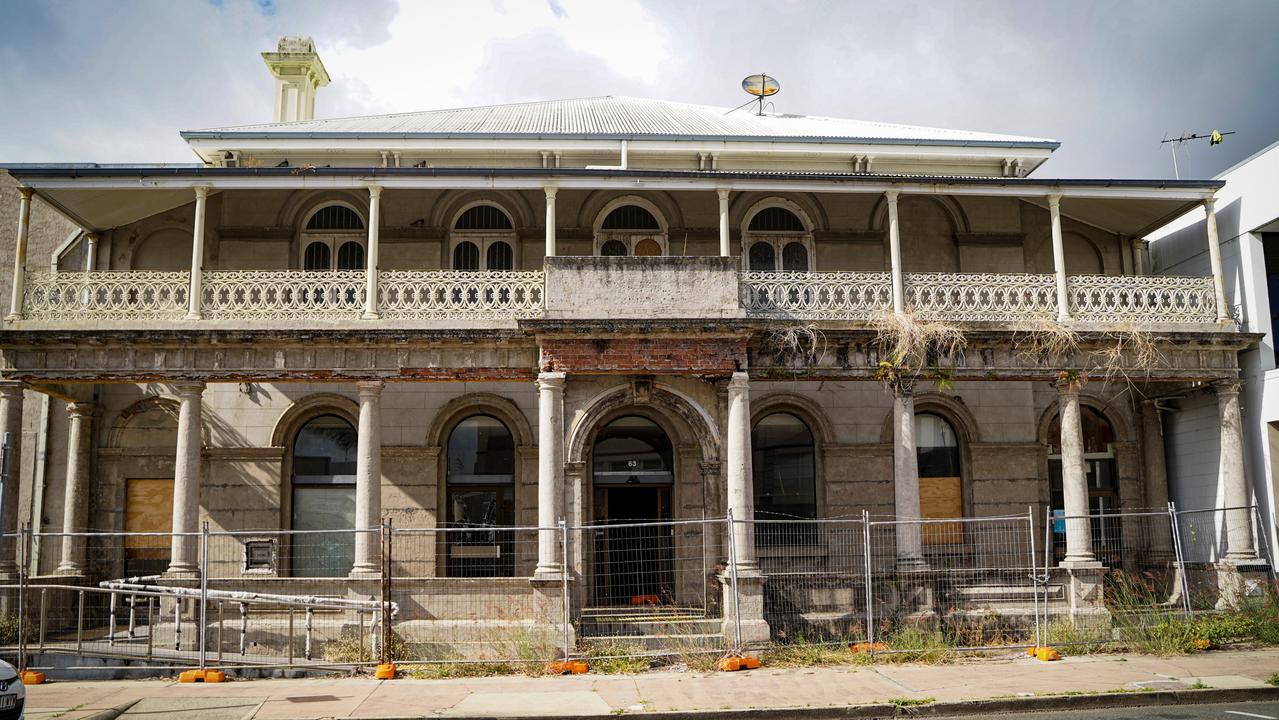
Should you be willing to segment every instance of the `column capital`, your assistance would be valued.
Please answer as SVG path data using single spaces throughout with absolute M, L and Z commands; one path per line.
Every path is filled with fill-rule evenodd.
M 1211 385 L 1215 393 L 1219 397 L 1230 397 L 1237 396 L 1240 392 L 1242 381 L 1235 379 L 1214 381 Z
M 201 396 L 206 387 L 206 383 L 198 381 L 173 382 L 171 386 L 178 397 Z
M 1047 199 L 1049 203 L 1050 208 L 1055 210 L 1059 208 L 1062 197 L 1061 193 L 1055 193 L 1047 195 Z
M 193 187 L 193 189 L 197 199 L 206 199 L 211 190 L 211 186 L 205 185 L 198 185 Z
M 30 200 L 33 196 L 35 192 L 34 188 L 28 187 L 18 187 L 17 190 L 23 200 Z
M 536 381 L 539 390 L 546 389 L 558 390 L 562 388 L 565 383 L 566 377 L 565 373 L 559 372 L 543 371 L 538 374 Z
M 386 383 L 381 380 L 362 380 L 356 382 L 359 394 L 361 398 L 370 397 L 380 397 Z
M 889 203 L 893 204 L 897 203 L 900 195 L 900 191 L 895 189 L 885 190 L 884 194 L 885 198 Z
M 546 197 L 548 201 L 555 199 L 556 196 L 559 189 L 557 185 L 549 184 L 543 186 Z
M 96 410 L 96 403 L 86 401 L 67 402 L 66 409 L 69 417 L 74 418 L 91 418 Z
M 1205 212 L 1208 214 L 1212 214 L 1214 212 L 1216 199 L 1214 195 L 1210 195 L 1205 197 L 1203 201 L 1204 203 Z
M 379 198 L 384 188 L 380 185 L 372 184 L 367 185 L 367 189 L 372 199 L 373 198 Z
M 908 375 L 906 376 L 896 376 L 887 383 L 895 398 L 912 397 L 914 387 L 916 380 L 915 376 Z
M 741 391 L 745 391 L 749 389 L 749 376 L 748 372 L 738 371 L 733 373 L 728 384 L 728 389 L 731 391 L 736 390 Z
M 1058 375 L 1058 379 L 1053 384 L 1058 389 L 1059 396 L 1074 395 L 1079 395 L 1083 386 L 1087 381 L 1086 375 L 1079 373 L 1074 373 L 1067 371 L 1063 371 Z
M 730 197 L 731 189 L 729 188 L 716 188 L 716 192 L 718 196 L 721 200 L 726 200 Z

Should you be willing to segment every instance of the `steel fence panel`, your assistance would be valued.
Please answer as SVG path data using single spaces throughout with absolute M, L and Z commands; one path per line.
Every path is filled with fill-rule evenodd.
M 1180 541 L 1184 552 L 1189 595 L 1192 610 L 1196 612 L 1217 609 L 1223 600 L 1219 565 L 1224 561 L 1229 550 L 1228 526 L 1235 522 L 1246 522 L 1252 529 L 1253 548 L 1259 558 L 1267 559 L 1266 535 L 1256 505 L 1247 506 L 1177 511 Z

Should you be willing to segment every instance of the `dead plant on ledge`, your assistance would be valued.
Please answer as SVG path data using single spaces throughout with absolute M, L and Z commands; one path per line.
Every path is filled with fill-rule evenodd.
M 773 351 L 780 365 L 790 366 L 799 365 L 819 365 L 825 361 L 828 350 L 828 344 L 824 333 L 814 322 L 803 325 L 782 325 L 770 327 L 767 344 Z
M 953 370 L 943 366 L 943 361 L 951 361 L 963 352 L 967 345 L 967 339 L 960 327 L 940 321 L 919 320 L 912 314 L 887 311 L 874 316 L 871 323 L 876 332 L 876 341 L 881 359 L 875 376 L 890 386 L 909 377 L 931 377 L 936 379 L 940 390 L 953 389 Z

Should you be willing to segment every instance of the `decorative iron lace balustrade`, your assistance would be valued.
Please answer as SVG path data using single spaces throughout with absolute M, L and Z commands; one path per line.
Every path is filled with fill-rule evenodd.
M 90 321 L 144 319 L 181 319 L 188 310 L 188 272 L 123 271 L 78 273 L 32 272 L 25 275 L 24 316 L 31 319 L 44 320 L 77 320 Z
M 1055 318 L 1057 313 L 1055 275 L 992 273 L 968 274 L 944 273 L 907 273 L 903 276 L 905 295 L 905 307 L 922 319 L 958 321 L 1009 321 L 1022 320 L 1037 316 Z
M 279 271 L 251 270 L 205 272 L 203 278 L 203 314 L 206 318 L 219 320 L 240 319 L 297 320 L 330 319 L 334 320 L 357 319 L 363 312 L 366 276 L 363 270 L 335 271 Z
M 816 319 L 870 319 L 878 313 L 892 309 L 892 284 L 890 274 L 885 272 L 750 272 L 741 274 L 741 289 L 742 301 L 748 315 L 775 318 Z
M 1184 323 L 1214 323 L 1217 318 L 1214 283 L 1212 277 L 1078 275 L 1068 277 L 1067 284 L 1070 312 L 1076 321 L 1118 321 Z
M 541 317 L 543 309 L 544 272 L 539 271 L 384 271 L 380 272 L 378 305 L 381 316 L 388 319 L 439 319 L 462 318 L 492 319 Z

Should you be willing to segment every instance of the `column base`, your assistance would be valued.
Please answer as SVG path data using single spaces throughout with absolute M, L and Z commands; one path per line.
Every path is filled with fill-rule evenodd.
M 571 621 L 565 622 L 566 615 L 572 615 L 565 612 L 563 588 L 564 576 L 556 571 L 554 576 L 547 575 L 530 577 L 530 584 L 533 590 L 533 608 L 534 636 L 552 638 L 561 660 L 567 660 L 576 650 L 576 631 Z
M 1057 566 L 1067 572 L 1067 597 L 1070 616 L 1075 619 L 1084 617 L 1109 618 L 1109 613 L 1105 607 L 1104 579 L 1108 570 L 1101 562 L 1093 560 L 1064 560 Z
M 770 627 L 764 617 L 764 592 L 765 576 L 757 571 L 747 571 L 739 570 L 737 574 L 737 610 L 740 617 L 742 649 L 765 645 L 770 641 L 771 633 Z M 729 647 L 732 648 L 736 641 L 737 629 L 735 620 L 732 575 L 728 573 L 721 573 L 718 577 L 721 583 L 723 596 L 722 598 L 723 618 L 721 630 Z
M 350 579 L 375 579 L 381 577 L 381 568 L 377 566 L 360 565 L 352 568 L 347 577 Z
M 172 565 L 160 576 L 165 579 L 197 579 L 201 576 L 198 568 L 193 566 L 177 565 Z
M 561 583 L 563 575 L 562 568 L 558 565 L 540 566 L 536 568 L 531 578 L 531 582 L 540 583 Z
M 381 318 L 380 314 L 375 312 L 366 312 L 361 315 L 361 320 L 380 320 Z
M 1215 565 L 1219 595 L 1214 609 L 1221 610 L 1238 610 L 1248 598 L 1258 597 L 1262 596 L 1269 581 L 1269 566 L 1265 560 L 1256 557 L 1244 559 L 1227 559 L 1219 562 Z
M 62 576 L 82 576 L 85 574 L 83 568 L 77 565 L 69 564 L 61 564 L 55 569 L 55 574 Z
M 1058 563 L 1058 567 L 1070 570 L 1094 570 L 1104 568 L 1103 564 L 1099 561 L 1093 558 L 1082 558 L 1076 559 L 1066 558 Z

